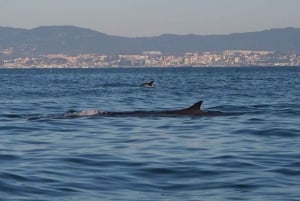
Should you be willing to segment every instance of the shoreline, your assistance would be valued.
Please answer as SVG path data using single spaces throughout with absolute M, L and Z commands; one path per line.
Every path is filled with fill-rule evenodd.
M 127 66 L 99 67 L 75 67 L 77 66 L 69 67 L 50 67 L 52 66 L 46 67 L 35 66 L 27 67 L 10 67 L 0 66 L 0 69 L 30 69 L 28 70 L 33 69 L 153 69 L 158 68 L 156 69 L 171 68 L 196 68 L 299 68 L 300 66 L 300 65 L 296 65 L 292 66 L 291 65 L 283 66 L 265 66 L 256 65 L 252 66 Z

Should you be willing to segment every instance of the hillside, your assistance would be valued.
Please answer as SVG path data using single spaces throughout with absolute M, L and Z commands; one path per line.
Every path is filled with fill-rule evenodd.
M 223 51 L 224 50 L 264 50 L 287 51 L 291 50 L 300 52 L 300 28 L 294 28 L 274 29 L 257 32 L 241 33 L 237 33 L 225 35 L 181 35 L 167 34 L 159 36 L 149 37 L 143 37 L 133 38 L 109 35 L 88 29 L 72 26 L 43 26 L 32 29 L 22 29 L 6 27 L 0 27 L 0 51 L 7 49 L 13 50 L 10 56 L 33 56 L 42 54 L 61 53 L 70 55 L 87 53 L 106 54 L 129 54 L 140 53 L 144 51 L 160 51 L 167 54 L 180 54 L 186 52 Z

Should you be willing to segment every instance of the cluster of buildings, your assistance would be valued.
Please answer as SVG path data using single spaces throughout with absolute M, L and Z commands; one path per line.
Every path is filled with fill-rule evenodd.
M 217 66 L 215 67 L 230 66 L 300 66 L 300 54 L 296 52 L 256 51 L 234 50 L 226 50 L 228 51 L 216 52 L 190 53 L 179 55 L 164 54 L 158 51 L 148 51 L 140 54 L 128 55 L 108 55 L 82 54 L 74 56 L 59 54 L 53 54 L 43 55 L 36 57 L 25 57 L 0 59 L 0 66 L 8 68 L 31 68 L 35 67 L 44 68 L 60 68 L 79 67 L 83 68 L 100 67 L 181 67 L 185 66 L 194 67 L 210 67 Z

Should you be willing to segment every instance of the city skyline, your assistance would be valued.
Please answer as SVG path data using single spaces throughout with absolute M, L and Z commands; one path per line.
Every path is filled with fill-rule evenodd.
M 21 57 L 9 59 L 5 59 L 0 63 L 2 68 L 75 68 L 116 67 L 230 67 L 237 66 L 241 67 L 258 66 L 300 66 L 300 54 L 295 52 L 258 51 L 242 50 L 225 50 L 227 51 L 197 53 L 197 52 L 186 53 L 179 55 L 164 54 L 159 51 L 148 51 L 138 54 L 121 54 L 117 55 L 95 54 L 80 54 L 76 55 L 56 54 L 46 54 L 35 57 Z
M 189 0 L 185 1 L 179 0 L 153 0 L 149 1 L 143 0 L 90 0 L 79 2 L 75 2 L 71 0 L 45 0 L 41 1 L 37 0 L 28 0 L 24 1 L 12 0 L 0 0 L 0 26 L 5 26 L 30 29 L 40 26 L 61 25 L 71 25 L 84 27 L 108 34 L 133 37 L 138 36 L 153 36 L 170 33 L 175 34 L 201 34 L 199 35 L 238 33 L 257 31 L 274 28 L 295 27 L 300 27 L 300 16 L 298 9 L 300 6 L 300 1 L 294 0 L 246 0 L 242 1 L 238 0 Z

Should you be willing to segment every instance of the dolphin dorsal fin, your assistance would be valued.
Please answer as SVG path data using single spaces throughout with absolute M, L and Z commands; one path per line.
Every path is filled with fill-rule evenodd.
M 204 101 L 200 101 L 196 103 L 191 106 L 192 107 L 186 108 L 189 110 L 200 110 L 201 106 L 203 102 Z

